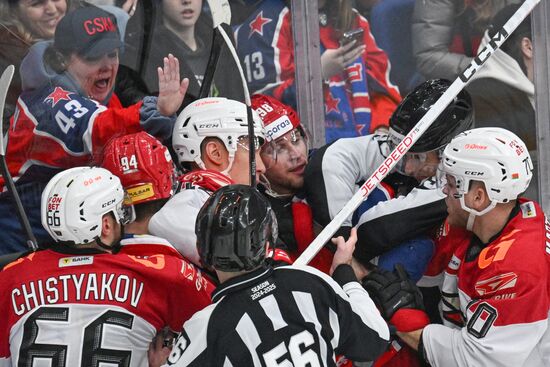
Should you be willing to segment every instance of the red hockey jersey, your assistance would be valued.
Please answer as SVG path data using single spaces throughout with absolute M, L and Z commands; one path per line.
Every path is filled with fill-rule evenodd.
M 148 251 L 144 241 L 154 242 L 156 248 L 166 241 L 150 236 L 139 237 L 134 248 L 127 243 L 118 254 L 99 253 L 91 250 L 68 253 L 59 249 L 38 251 L 9 264 L 0 274 L 0 289 L 3 295 L 0 305 L 3 320 L 0 326 L 0 366 L 33 365 L 33 361 L 42 360 L 52 366 L 82 366 L 103 363 L 136 367 L 148 365 L 147 352 L 150 343 L 157 331 L 166 326 L 177 331 L 190 316 L 210 303 L 210 291 L 212 287 L 196 268 L 177 256 L 170 255 L 168 251 Z
M 489 244 L 483 244 L 475 237 L 461 239 L 446 270 L 442 290 L 443 300 L 442 305 L 446 326 L 433 324 L 427 326 L 423 332 L 424 347 L 428 361 L 433 366 L 526 366 L 533 367 L 550 365 L 550 332 L 548 325 L 550 302 L 550 282 L 549 278 L 550 252 L 550 227 L 540 206 L 532 201 L 521 200 L 519 205 L 502 231 Z

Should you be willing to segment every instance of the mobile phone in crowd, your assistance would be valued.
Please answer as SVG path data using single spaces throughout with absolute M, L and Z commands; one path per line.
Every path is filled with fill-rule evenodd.
M 356 44 L 361 44 L 363 41 L 364 28 L 359 28 L 357 29 L 351 30 L 344 33 L 342 37 L 340 39 L 340 45 L 343 46 L 353 41 L 357 41 Z

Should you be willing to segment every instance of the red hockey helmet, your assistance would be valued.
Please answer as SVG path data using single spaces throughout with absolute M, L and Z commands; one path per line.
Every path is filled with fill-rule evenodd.
M 291 107 L 270 96 L 261 94 L 254 94 L 251 99 L 252 108 L 258 113 L 263 122 L 267 141 L 273 141 L 296 128 L 299 129 L 302 136 L 306 137 L 305 133 L 301 125 L 300 120 L 295 110 Z
M 111 140 L 105 149 L 101 166 L 107 169 L 120 178 L 122 185 L 126 190 L 134 205 L 154 200 L 169 198 L 173 193 L 175 178 L 174 166 L 168 150 L 162 143 L 152 136 L 145 132 L 134 133 Z

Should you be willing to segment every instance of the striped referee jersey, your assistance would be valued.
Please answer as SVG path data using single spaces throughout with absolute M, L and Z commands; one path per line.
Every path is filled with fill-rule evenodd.
M 372 361 L 386 349 L 389 338 L 388 327 L 365 290 L 357 281 L 350 265 L 340 265 L 333 274 L 334 280 L 327 275 L 311 267 L 283 266 L 275 268 L 266 266 L 249 273 L 230 279 L 218 287 L 212 295 L 213 304 L 198 312 L 186 322 L 168 360 L 168 365 L 181 366 L 240 366 L 336 366 L 335 355 L 344 355 L 353 361 Z

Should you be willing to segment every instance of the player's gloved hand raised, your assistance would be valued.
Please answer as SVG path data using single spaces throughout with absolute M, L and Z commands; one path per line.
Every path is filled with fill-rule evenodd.
M 420 329 L 429 323 L 429 319 L 424 311 L 424 307 L 421 293 L 412 280 L 410 280 L 406 272 L 401 264 L 397 264 L 393 272 L 377 269 L 373 270 L 362 280 L 362 284 L 378 307 L 383 317 L 397 328 L 398 331 L 410 331 Z

